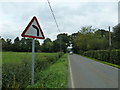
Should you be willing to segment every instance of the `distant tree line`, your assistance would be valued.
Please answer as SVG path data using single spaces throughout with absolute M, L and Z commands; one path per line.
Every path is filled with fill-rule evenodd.
M 112 49 L 120 49 L 120 24 L 116 25 L 114 28 L 113 26 L 113 30 L 114 31 L 110 32 L 111 36 L 111 41 L 112 45 L 113 46 L 109 47 L 109 32 L 108 30 L 100 29 L 93 29 L 92 26 L 82 27 L 79 31 L 78 33 L 75 33 L 70 36 L 72 38 L 71 41 L 73 46 L 72 50 L 76 53 L 79 53 L 83 51 L 96 50 L 106 50 L 111 48 Z
M 71 45 L 72 47 L 72 51 L 75 53 L 80 53 L 81 51 L 98 50 L 106 50 L 110 48 L 109 45 L 109 34 L 108 30 L 100 29 L 95 29 L 91 27 L 93 26 L 86 26 L 88 27 L 83 27 L 76 33 L 72 33 L 74 34 L 69 35 L 65 33 L 59 34 L 57 35 L 57 39 L 53 41 L 49 38 L 46 38 L 40 46 L 40 44 L 38 40 L 35 40 L 35 51 L 38 52 L 58 52 L 60 51 L 67 52 L 67 47 Z M 32 48 L 32 40 L 28 38 L 22 38 L 20 41 L 19 37 L 16 37 L 14 40 L 14 42 L 11 41 L 11 39 L 6 39 L 6 41 L 3 37 L 2 40 L 1 38 L 2 44 L 3 51 L 7 51 L 22 52 L 31 52 Z M 114 27 L 112 32 L 110 32 L 111 34 L 112 44 L 111 49 L 120 49 L 120 24 L 119 24 Z
M 14 40 L 13 44 L 11 39 L 6 39 L 6 41 L 3 37 L 1 40 L 2 40 L 2 49 L 3 51 L 7 51 L 20 52 L 31 52 L 32 48 L 32 41 L 33 40 L 29 39 L 22 38 L 20 41 L 19 37 L 16 37 Z M 35 40 L 35 45 L 36 43 L 35 47 L 35 51 L 39 51 L 40 49 L 40 44 L 38 40 Z
M 67 50 L 68 45 L 69 47 L 69 38 L 67 34 L 63 33 L 58 35 L 56 40 L 52 41 L 50 38 L 46 38 L 41 46 L 38 40 L 35 40 L 35 51 L 38 52 L 57 52 L 61 51 L 66 52 Z M 17 37 L 13 40 L 15 41 L 13 43 L 11 39 L 6 39 L 6 40 L 3 38 L 1 38 L 2 43 L 2 47 L 3 51 L 7 51 L 20 52 L 31 52 L 32 48 L 32 39 L 28 38 L 22 38 L 20 41 L 19 37 Z

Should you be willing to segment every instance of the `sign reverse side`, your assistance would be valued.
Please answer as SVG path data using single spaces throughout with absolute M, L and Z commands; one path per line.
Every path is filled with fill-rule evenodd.
M 32 19 L 23 32 L 21 36 L 24 37 L 35 38 L 40 39 L 44 39 L 45 38 L 41 28 L 36 17 L 34 16 Z

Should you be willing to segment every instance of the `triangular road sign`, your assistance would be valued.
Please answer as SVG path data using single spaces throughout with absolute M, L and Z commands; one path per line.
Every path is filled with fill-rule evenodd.
M 34 16 L 28 25 L 23 32 L 21 36 L 24 37 L 35 38 L 40 39 L 44 39 L 45 38 L 41 28 L 36 17 Z

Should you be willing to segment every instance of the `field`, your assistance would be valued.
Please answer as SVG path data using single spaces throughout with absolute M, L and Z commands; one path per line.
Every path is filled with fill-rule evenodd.
M 32 58 L 31 53 L 27 52 L 3 52 L 2 55 L 2 61 L 3 65 L 5 63 L 15 63 L 15 64 L 23 62 L 21 61 L 23 60 L 27 60 L 31 62 L 31 56 Z M 35 58 L 41 58 L 49 56 L 52 57 L 56 56 L 58 53 L 35 53 Z
M 35 53 L 35 84 L 33 85 L 31 85 L 31 53 L 15 52 L 4 52 L 2 53 L 3 59 L 2 61 L 3 65 L 3 71 L 2 76 L 3 84 L 3 88 L 26 88 L 26 87 L 30 88 L 34 87 L 35 88 L 45 88 L 50 87 L 54 88 L 57 87 L 61 88 L 63 87 L 65 88 L 67 84 L 67 55 L 65 55 L 62 53 Z M 55 79 L 54 78 L 55 76 L 57 81 L 53 82 L 50 81 Z M 59 75 L 64 76 L 60 78 L 59 79 Z M 50 71 L 52 71 L 57 71 L 54 73 Z M 60 82 L 58 81 L 62 80 L 62 82 L 60 83 Z M 55 84 L 50 84 L 53 83 Z M 63 84 L 61 84 L 62 83 L 63 82 Z

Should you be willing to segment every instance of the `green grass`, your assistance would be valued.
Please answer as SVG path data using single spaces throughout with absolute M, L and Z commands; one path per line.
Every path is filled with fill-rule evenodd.
M 0 76 L 2 73 L 2 52 L 0 50 Z M 2 80 L 1 78 L 3 77 L 1 75 L 0 78 Z
M 18 52 L 3 52 L 2 55 L 2 63 L 19 63 L 24 59 L 30 59 L 31 54 L 30 53 Z
M 2 81 L 3 79 L 2 84 L 3 82 L 2 86 L 7 88 L 25 88 L 29 85 L 31 85 L 31 53 L 27 52 L 3 52 L 2 55 L 3 58 L 2 59 L 3 62 L 2 63 L 3 69 L 2 67 L 3 72 L 2 73 Z M 60 53 L 61 52 L 57 53 L 35 53 L 35 68 L 34 66 L 35 74 L 35 83 L 39 81 L 40 80 L 42 80 L 41 85 L 47 85 L 44 83 L 47 82 L 43 79 L 48 79 L 48 76 L 52 75 L 54 76 L 54 72 L 53 74 L 47 73 L 50 71 L 44 71 L 46 70 L 52 65 L 57 62 L 62 55 L 64 55 L 64 53 Z M 45 75 L 49 75 L 47 76 Z M 43 82 L 44 80 L 45 82 Z
M 32 57 L 30 52 L 3 52 L 2 55 L 2 63 L 13 63 L 18 64 L 16 63 L 21 63 L 22 60 L 27 60 L 31 61 L 31 57 Z M 58 53 L 35 53 L 35 58 L 40 58 L 46 56 L 51 56 L 51 57 L 56 55 Z
M 38 75 L 40 79 L 38 82 L 33 85 L 28 86 L 28 88 L 67 88 L 67 84 L 68 70 L 68 63 L 67 54 L 66 54 L 60 58 L 57 62 L 53 64 L 47 69 L 38 73 Z
M 117 68 L 119 68 L 120 70 L 120 65 L 118 65 L 110 63 L 104 61 L 100 61 L 100 60 L 89 57 L 81 55 L 82 56 L 90 59 L 104 64 Z

